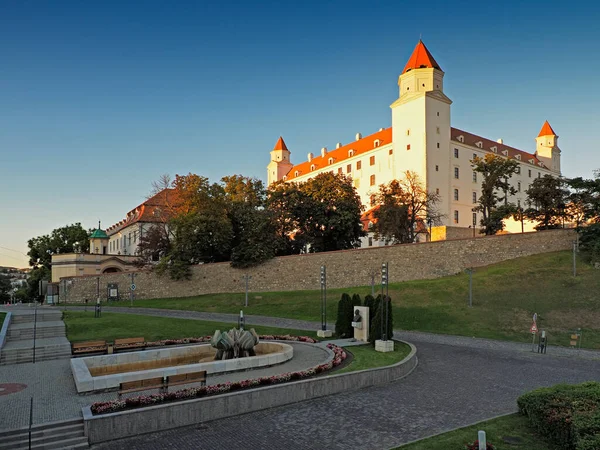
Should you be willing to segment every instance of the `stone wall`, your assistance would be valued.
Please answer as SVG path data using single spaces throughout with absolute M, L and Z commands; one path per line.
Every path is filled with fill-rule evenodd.
M 370 285 L 372 273 L 379 273 L 382 262 L 390 262 L 389 277 L 391 282 L 436 278 L 456 274 L 468 267 L 478 267 L 529 255 L 570 249 L 575 238 L 574 230 L 552 230 L 548 231 L 430 242 L 291 256 L 275 258 L 260 266 L 246 270 L 234 269 L 227 263 L 208 264 L 193 266 L 191 280 L 173 281 L 167 276 L 159 277 L 150 271 L 135 272 L 135 299 L 182 297 L 213 293 L 244 292 L 243 276 L 248 273 L 251 277 L 251 291 L 257 292 L 319 289 L 319 274 L 321 264 L 327 267 L 327 287 L 335 288 Z M 97 289 L 97 275 L 60 279 L 61 301 L 76 302 L 95 301 Z M 118 283 L 121 297 L 128 299 L 132 273 L 112 273 L 99 276 L 100 298 L 107 299 L 107 283 Z

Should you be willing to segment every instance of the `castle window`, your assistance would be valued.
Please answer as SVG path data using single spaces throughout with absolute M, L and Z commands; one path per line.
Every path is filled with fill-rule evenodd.
M 408 137 L 410 134 L 410 129 L 407 129 L 406 134 Z
M 454 169 L 454 177 L 455 179 L 459 179 L 459 169 L 460 168 L 456 167 Z
M 457 140 L 462 143 L 464 143 L 464 136 L 461 135 L 457 137 Z
M 378 139 L 374 141 L 374 147 L 379 147 L 380 145 L 380 140 Z
M 347 167 L 347 173 L 350 173 L 352 169 L 352 165 L 350 164 L 348 164 Z
M 359 170 L 361 169 L 361 161 L 357 161 L 356 164 L 356 169 Z
M 375 184 L 375 175 L 371 175 L 370 178 L 370 186 L 374 186 Z
M 515 158 L 518 160 L 521 160 L 521 156 L 522 155 L 518 154 L 516 156 L 515 154 Z
M 438 111 L 437 114 L 438 118 L 440 115 L 440 114 Z M 437 86 L 438 88 L 440 87 L 438 86 Z
M 440 148 L 440 144 L 438 141 L 437 146 L 438 150 Z
M 313 171 L 315 170 L 315 165 L 314 164 L 310 166 L 310 170 Z
M 373 239 L 374 238 L 370 237 L 368 239 L 368 245 L 369 247 L 373 246 Z
M 497 152 L 497 147 L 495 146 L 493 146 L 489 149 L 495 153 Z
M 459 158 L 459 150 L 458 148 L 454 148 L 454 156 L 455 158 Z
M 528 169 L 528 175 L 530 179 L 532 176 L 532 174 L 531 169 Z
M 454 210 L 454 223 L 457 224 L 459 223 L 459 212 L 458 210 Z
M 507 151 L 506 149 L 502 151 L 502 153 L 504 156 L 508 156 L 508 149 Z
M 521 192 L 521 182 L 518 182 L 518 192 Z
M 406 147 L 407 151 L 411 149 L 410 143 L 409 145 L 408 143 Z
M 393 155 L 393 149 L 389 149 L 388 153 L 389 155 Z
M 295 171 L 295 177 L 298 177 L 299 173 L 299 171 Z
M 351 148 L 348 152 L 348 157 L 352 157 L 354 154 L 354 150 L 352 149 Z
M 375 195 L 371 195 L 369 199 L 370 199 L 370 204 L 373 205 L 375 204 Z
M 477 203 L 477 194 L 478 193 L 474 192 L 472 194 L 472 203 L 475 204 Z
M 439 188 L 436 188 L 436 195 L 439 195 L 440 193 L 440 192 Z
M 454 189 L 454 199 L 455 201 L 459 201 L 459 191 L 458 189 Z
M 516 173 L 519 174 L 521 173 L 521 168 L 519 165 L 516 169 Z
M 480 140 L 479 143 L 478 141 L 475 145 L 480 148 L 482 148 L 483 144 Z
M 339 168 L 338 169 L 338 174 L 342 174 L 343 170 L 341 167 Z
M 472 161 L 476 160 L 477 156 L 477 154 L 473 153 L 472 157 Z
M 439 170 L 439 166 L 437 164 L 435 167 L 436 172 L 440 171 Z
M 436 127 L 436 133 L 439 134 L 440 134 L 440 127 Z M 439 116 L 439 113 L 438 114 Z
M 541 178 L 541 174 L 542 173 L 538 172 L 538 178 Z
M 329 158 L 328 160 L 328 164 L 331 164 L 329 165 L 333 164 L 333 158 Z
M 370 160 L 370 166 L 376 165 L 375 164 L 375 156 L 371 156 L 369 162 Z
M 287 176 L 284 175 L 283 177 L 283 181 L 286 181 L 287 180 Z

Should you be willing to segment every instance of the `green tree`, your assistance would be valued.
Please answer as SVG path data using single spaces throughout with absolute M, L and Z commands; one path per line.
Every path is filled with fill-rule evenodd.
M 371 327 L 374 313 L 375 299 L 372 295 L 369 294 L 365 296 L 364 302 L 364 306 L 369 308 L 369 330 Z
M 537 221 L 536 230 L 545 230 L 561 227 L 561 220 L 564 221 L 566 210 L 566 204 L 568 192 L 564 187 L 565 183 L 562 179 L 554 177 L 550 175 L 544 175 L 544 177 L 535 179 L 526 192 L 529 207 L 525 212 L 526 217 L 533 221 Z
M 375 195 L 373 205 L 378 206 L 373 210 L 374 222 L 372 228 L 376 239 L 383 239 L 388 243 L 410 243 L 415 242 L 419 234 L 427 234 L 428 230 L 424 224 L 428 218 L 435 224 L 440 223 L 442 216 L 437 209 L 436 205 L 440 200 L 439 194 L 428 192 L 423 183 L 415 172 L 405 171 L 403 179 L 390 181 L 389 183 L 380 185 L 378 191 Z
M 347 338 L 353 336 L 353 329 L 351 324 L 353 316 L 353 310 L 352 299 L 347 293 L 343 293 L 338 303 L 337 319 L 335 326 L 335 331 L 337 336 Z
M 12 289 L 9 276 L 4 274 L 0 273 L 0 304 L 4 304 L 11 299 L 11 291 Z
M 391 299 L 389 296 L 382 297 L 380 293 L 375 300 L 375 309 L 373 314 L 373 318 L 371 322 L 369 342 L 374 346 L 376 340 L 381 340 L 383 335 L 382 330 L 382 321 L 385 320 L 385 311 L 383 311 L 384 315 L 382 317 L 382 309 L 387 305 L 388 310 L 387 313 L 387 339 L 393 339 L 393 313 Z
M 309 201 L 305 193 L 301 191 L 298 183 L 287 183 L 283 181 L 279 181 L 270 185 L 268 189 L 266 204 L 266 208 L 272 215 L 272 219 L 274 223 L 276 238 L 279 243 L 277 255 L 284 255 L 299 254 L 305 248 L 308 241 L 306 236 L 300 232 L 301 222 L 303 220 L 305 209 L 303 205 Z
M 472 211 L 483 213 L 480 223 L 482 227 L 481 233 L 488 235 L 495 234 L 503 229 L 503 220 L 513 214 L 515 209 L 514 205 L 508 204 L 508 196 L 516 194 L 516 190 L 511 186 L 509 180 L 516 171 L 519 165 L 517 161 L 505 158 L 492 154 L 488 154 L 483 158 L 475 157 L 472 161 L 473 170 L 481 174 L 483 178 L 481 187 L 482 193 L 478 200 L 478 204 Z
M 30 259 L 28 264 L 32 267 L 43 266 L 51 270 L 52 254 L 59 254 L 79 252 L 87 253 L 89 250 L 89 232 L 82 227 L 80 223 L 76 223 L 55 229 L 50 234 L 32 238 L 28 242 L 29 251 L 27 253 Z

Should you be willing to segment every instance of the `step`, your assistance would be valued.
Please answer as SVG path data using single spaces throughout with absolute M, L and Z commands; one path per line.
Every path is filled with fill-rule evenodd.
M 54 441 L 35 440 L 32 439 L 31 445 L 31 449 L 45 450 L 54 449 L 64 449 L 85 448 L 89 448 L 88 439 L 84 436 L 79 436 L 75 437 L 70 437 Z M 10 446 L 2 447 L 0 443 L 0 449 L 12 450 L 29 449 L 29 443 L 28 438 L 21 441 L 11 443 Z M 82 435 L 83 431 L 81 431 Z
M 32 432 L 35 431 L 45 430 L 72 425 L 79 425 L 83 426 L 84 422 L 82 418 L 74 418 L 70 419 L 57 421 L 47 422 L 32 425 Z M 0 442 L 4 437 L 16 434 L 28 433 L 28 426 L 18 428 L 12 429 L 0 429 Z
M 85 437 L 83 424 L 77 424 L 37 430 L 32 429 L 32 446 L 43 442 L 47 443 L 51 442 L 60 441 L 68 438 Z M 28 431 L 26 431 L 21 433 L 7 436 L 0 441 L 0 449 L 14 448 L 16 446 L 22 445 L 23 443 L 28 444 Z

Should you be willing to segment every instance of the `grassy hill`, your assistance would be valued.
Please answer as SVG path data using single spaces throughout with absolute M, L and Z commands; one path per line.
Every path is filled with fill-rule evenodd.
M 473 276 L 473 308 L 468 307 L 468 277 L 465 273 L 433 280 L 423 280 L 391 284 L 389 291 L 393 301 L 395 329 L 400 329 L 530 342 L 529 330 L 533 313 L 537 312 L 540 318 L 538 325 L 549 332 L 549 344 L 568 345 L 571 332 L 579 327 L 583 329 L 583 347 L 600 348 L 600 271 L 578 260 L 578 277 L 572 277 L 572 253 L 565 251 L 525 257 L 477 269 Z M 246 314 L 256 314 L 316 321 L 320 321 L 320 291 L 295 291 L 285 292 L 251 293 L 248 307 L 243 309 Z M 134 306 L 218 312 L 238 313 L 244 303 L 244 294 L 215 294 L 186 298 L 138 300 Z M 358 293 L 362 297 L 371 292 L 371 286 L 355 288 L 328 290 L 328 320 L 333 323 L 336 316 L 337 302 L 343 292 Z M 392 266 L 389 271 L 403 270 Z

